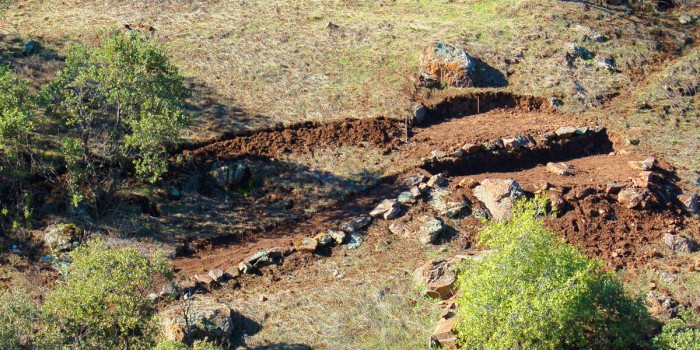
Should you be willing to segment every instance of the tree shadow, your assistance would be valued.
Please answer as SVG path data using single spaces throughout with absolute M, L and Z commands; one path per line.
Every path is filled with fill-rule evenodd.
M 493 88 L 504 87 L 508 86 L 508 82 L 505 75 L 499 70 L 491 66 L 487 63 L 477 58 L 471 57 L 475 65 L 475 78 L 473 83 L 474 87 L 481 88 L 487 88 L 491 87 Z

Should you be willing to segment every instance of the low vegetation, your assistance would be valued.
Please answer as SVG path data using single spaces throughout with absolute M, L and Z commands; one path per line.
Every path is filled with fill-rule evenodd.
M 491 254 L 485 254 L 482 261 L 472 261 L 463 266 L 458 283 L 461 293 L 458 298 L 460 322 L 457 327 L 459 340 L 465 348 L 504 349 L 523 348 L 532 349 L 585 348 L 627 348 L 643 341 L 650 324 L 649 316 L 640 301 L 626 296 L 621 282 L 611 273 L 605 271 L 599 261 L 591 260 L 576 248 L 558 239 L 546 229 L 539 218 L 544 214 L 544 201 L 520 202 L 511 220 L 490 224 L 480 234 L 480 244 L 492 250 Z

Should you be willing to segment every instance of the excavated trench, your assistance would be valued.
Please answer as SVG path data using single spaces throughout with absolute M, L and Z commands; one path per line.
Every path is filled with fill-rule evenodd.
M 605 129 L 601 128 L 597 130 L 589 130 L 583 134 L 567 138 L 561 138 L 547 139 L 543 137 L 539 138 L 531 148 L 523 146 L 510 149 L 498 149 L 490 151 L 482 151 L 470 154 L 464 154 L 459 157 L 449 157 L 427 162 L 421 167 L 432 174 L 441 173 L 447 176 L 455 176 L 472 175 L 482 173 L 505 172 L 521 171 L 551 162 L 560 162 L 592 155 L 610 153 L 613 149 L 613 145 Z

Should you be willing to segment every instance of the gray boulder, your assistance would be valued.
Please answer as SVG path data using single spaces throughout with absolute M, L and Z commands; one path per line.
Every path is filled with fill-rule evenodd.
M 515 180 L 509 179 L 505 180 L 501 179 L 485 179 L 479 186 L 475 187 L 474 194 L 478 200 L 482 202 L 489 211 L 493 219 L 499 221 L 509 219 L 512 215 L 512 208 L 515 201 L 523 197 L 524 193 L 521 187 Z

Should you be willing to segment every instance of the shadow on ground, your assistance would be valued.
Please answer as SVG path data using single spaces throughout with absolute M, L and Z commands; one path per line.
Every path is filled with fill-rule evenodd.
M 481 88 L 495 88 L 504 87 L 508 86 L 508 82 L 504 74 L 499 70 L 491 66 L 487 63 L 477 58 L 472 57 L 475 64 L 476 76 L 474 82 L 474 87 Z

